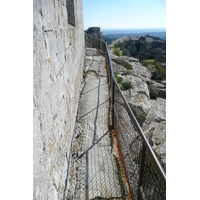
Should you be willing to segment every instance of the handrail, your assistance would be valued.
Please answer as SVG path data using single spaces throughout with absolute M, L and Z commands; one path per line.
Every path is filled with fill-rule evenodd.
M 135 124 L 139 133 L 142 138 L 145 145 L 148 151 L 152 153 L 150 154 L 154 160 L 153 161 L 155 162 L 158 169 L 163 179 L 163 181 L 166 181 L 166 175 L 158 159 L 149 143 L 140 126 L 131 109 L 126 99 L 122 93 L 115 79 L 114 80 L 114 81 L 123 99 L 125 104 L 128 109 L 127 110 Z
M 159 173 L 163 183 L 166 187 L 166 175 L 160 162 L 155 154 L 155 153 L 149 143 L 140 126 L 128 103 L 121 90 L 119 86 L 114 77 L 114 75 L 111 58 L 109 53 L 107 43 L 104 41 L 100 39 L 94 38 L 91 37 L 91 39 L 95 41 L 95 40 L 99 42 L 99 49 L 103 51 L 107 54 L 108 60 L 108 64 L 109 68 L 108 72 L 110 73 L 109 76 L 109 84 L 111 93 L 112 119 L 113 121 L 114 117 L 114 91 L 115 93 L 114 88 L 115 85 L 117 89 L 123 100 L 125 107 L 125 108 L 129 115 L 131 119 L 134 123 L 138 132 L 142 139 L 146 149 L 150 156 L 152 161 L 153 161 L 154 165 Z M 105 49 L 102 48 L 102 44 L 104 44 L 105 48 Z M 95 44 L 94 47 L 93 46 L 94 42 L 92 42 L 92 47 L 94 48 L 95 48 Z

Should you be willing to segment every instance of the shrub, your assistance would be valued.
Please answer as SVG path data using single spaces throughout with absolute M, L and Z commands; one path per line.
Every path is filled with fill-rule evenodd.
M 130 54 L 128 50 L 129 49 L 123 48 L 122 51 L 122 55 L 126 56 L 130 56 Z
M 120 42 L 119 42 L 113 46 L 116 48 L 124 49 L 123 48 L 123 44 Z
M 126 68 L 129 70 L 133 69 L 132 68 L 132 66 L 128 64 L 127 64 Z
M 121 77 L 117 77 L 117 83 L 119 83 L 120 84 L 123 80 L 123 78 Z
M 155 67 L 153 71 L 152 72 L 152 76 L 153 74 L 152 78 L 153 80 L 157 80 L 158 79 L 158 75 L 159 73 L 157 69 Z
M 126 74 L 127 75 L 131 74 L 130 73 L 129 69 L 127 69 Z
M 139 53 L 140 49 L 140 42 L 136 42 L 135 45 L 137 53 Z
M 157 78 L 161 80 L 165 80 L 166 78 L 166 71 L 162 68 L 163 67 L 158 64 L 156 62 L 155 65 L 159 73 L 159 75 L 157 75 Z
M 119 83 L 120 84 L 123 80 L 123 78 L 119 76 L 115 73 L 115 78 L 118 84 Z
M 121 56 L 121 52 L 120 49 L 116 48 L 113 48 L 113 54 L 115 54 L 115 55 L 120 57 Z
M 131 82 L 122 82 L 122 87 L 126 90 L 131 88 L 132 86 Z

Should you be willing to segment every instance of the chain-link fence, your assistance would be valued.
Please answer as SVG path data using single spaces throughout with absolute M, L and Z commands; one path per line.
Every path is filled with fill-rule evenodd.
M 110 93 L 111 100 L 112 122 L 112 128 L 114 129 L 118 144 L 119 151 L 121 163 L 121 167 L 125 173 L 128 189 L 130 193 L 130 198 L 135 200 L 136 198 L 137 200 L 144 199 L 142 200 L 166 199 L 166 176 L 164 171 L 159 161 L 146 138 L 134 115 L 121 91 L 119 86 L 115 80 L 113 71 L 112 64 L 107 45 L 104 41 L 91 37 L 87 37 L 86 42 L 86 47 L 95 48 L 100 50 L 104 55 L 106 59 L 107 64 L 108 78 Z

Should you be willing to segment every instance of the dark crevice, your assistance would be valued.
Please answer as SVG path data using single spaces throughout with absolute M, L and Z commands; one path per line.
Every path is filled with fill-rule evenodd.
M 53 32 L 55 30 L 49 29 L 48 30 L 44 30 L 44 32 Z
M 106 198 L 97 196 L 97 197 L 90 199 L 93 200 L 115 200 L 119 199 L 120 200 L 124 198 L 120 197 L 114 197 Z

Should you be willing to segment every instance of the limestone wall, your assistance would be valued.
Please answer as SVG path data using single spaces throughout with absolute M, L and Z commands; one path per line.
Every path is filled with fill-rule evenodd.
M 67 174 L 68 165 L 71 141 L 74 128 L 77 111 L 80 86 L 82 78 L 82 72 L 84 52 L 84 30 L 83 23 L 82 0 L 74 0 L 75 27 L 68 24 L 68 14 L 66 4 L 66 0 L 34 0 L 33 3 L 33 86 L 33 171 L 33 199 L 63 199 Z

